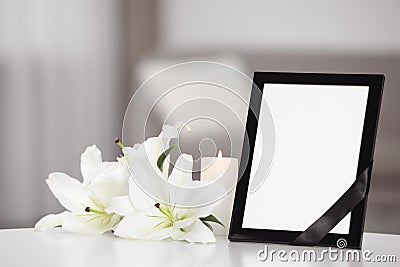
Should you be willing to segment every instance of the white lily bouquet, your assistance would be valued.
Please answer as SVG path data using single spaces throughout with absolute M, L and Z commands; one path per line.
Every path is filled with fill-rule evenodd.
M 177 203 L 161 202 L 147 194 L 135 181 L 135 176 L 146 174 L 150 177 L 142 177 L 151 180 L 159 177 L 151 177 L 155 174 L 162 176 L 170 184 L 190 188 L 202 187 L 207 182 L 201 181 L 193 181 L 191 172 L 184 171 L 193 167 L 193 160 L 191 155 L 181 154 L 169 176 L 169 155 L 175 146 L 170 144 L 171 139 L 178 137 L 180 131 L 184 126 L 189 131 L 188 127 L 179 122 L 176 126 L 164 125 L 162 131 L 158 137 L 149 138 L 143 143 L 137 144 L 132 147 L 125 147 L 117 138 L 116 143 L 122 148 L 123 156 L 118 157 L 116 162 L 102 162 L 101 152 L 95 145 L 87 147 L 81 157 L 81 171 L 83 179 L 82 183 L 64 173 L 57 172 L 51 173 L 46 181 L 51 191 L 61 204 L 67 211 L 57 214 L 51 214 L 44 217 L 36 223 L 35 230 L 44 231 L 60 226 L 64 229 L 73 233 L 94 234 L 101 234 L 112 231 L 116 236 L 133 239 L 156 240 L 170 239 L 204 243 L 215 242 L 215 237 L 210 223 L 223 224 L 211 213 L 216 204 L 210 204 L 197 207 L 181 207 Z

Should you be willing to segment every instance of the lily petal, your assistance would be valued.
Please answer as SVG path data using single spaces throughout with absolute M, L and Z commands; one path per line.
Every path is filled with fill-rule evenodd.
M 123 159 L 118 159 L 118 162 L 104 162 L 100 165 L 98 173 L 94 176 L 91 182 L 87 187 L 88 191 L 92 193 L 96 200 L 104 206 L 108 206 L 108 203 L 112 197 L 119 196 L 128 195 L 128 179 L 130 174 L 127 168 Z
M 125 157 L 128 153 L 132 157 L 136 157 L 144 158 L 152 164 L 153 168 L 158 169 L 157 164 L 157 160 L 160 155 L 170 146 L 171 139 L 178 137 L 178 126 L 164 125 L 162 131 L 159 136 L 155 137 L 148 138 L 144 143 L 135 145 L 133 148 L 124 148 L 123 150 Z M 169 163 L 169 155 L 164 162 L 163 169 L 163 175 L 166 179 L 168 175 Z
M 157 160 L 159 155 L 163 152 L 162 149 L 162 139 L 159 137 L 150 137 L 152 138 L 148 138 L 142 145 L 144 148 L 143 152 L 144 152 L 145 157 L 150 161 L 152 165 L 156 167 L 156 162 Z M 167 149 L 168 147 L 164 148 Z
M 185 228 L 189 226 L 195 222 L 198 218 L 194 217 L 189 217 L 191 218 L 185 218 L 187 219 L 180 220 L 174 223 L 174 227 L 177 228 Z
M 138 239 L 153 240 L 162 240 L 170 237 L 173 232 L 173 227 L 164 227 L 167 225 L 163 225 L 164 219 L 156 217 L 157 215 L 148 211 L 139 211 L 134 214 L 124 217 L 115 230 L 114 234 L 121 237 L 126 238 Z
M 179 133 L 180 125 L 176 124 L 178 125 L 173 126 L 169 125 L 164 125 L 162 129 L 162 131 L 159 136 L 161 139 L 162 144 L 161 145 L 160 149 L 162 150 L 160 154 L 167 149 L 170 145 L 171 138 L 172 139 L 177 138 Z
M 155 203 L 153 199 L 148 196 L 136 183 L 133 179 L 134 178 L 130 178 L 129 181 L 129 198 L 135 209 L 140 210 L 147 210 L 150 208 L 152 208 Z
M 74 233 L 87 234 L 101 234 L 105 232 L 109 231 L 120 221 L 121 217 L 117 215 L 113 215 L 105 216 L 97 214 L 78 215 L 71 213 L 67 213 L 64 217 L 62 228 L 66 230 Z
M 146 155 L 145 150 L 143 146 L 139 147 L 136 146 L 132 148 L 124 148 L 123 151 L 129 167 L 132 176 L 130 185 L 138 184 L 134 187 L 130 186 L 131 190 L 130 195 L 132 203 L 136 209 L 145 209 L 148 207 L 142 208 L 141 205 L 147 203 L 141 199 L 149 199 L 153 196 L 158 196 L 158 199 L 162 199 L 161 196 L 165 196 L 165 191 L 162 186 L 166 181 L 161 172 L 158 168 L 151 164 Z M 151 196 L 147 196 L 147 192 L 142 190 L 142 188 L 152 188 Z M 135 189 L 139 195 L 144 197 L 136 197 Z M 151 205 L 155 205 L 153 200 Z M 135 184 L 131 183 L 134 178 L 134 183 Z
M 136 211 L 131 202 L 129 196 L 120 196 L 116 197 L 113 197 L 109 202 L 109 206 L 104 210 L 108 213 L 115 213 L 122 216 L 126 216 L 130 214 L 132 214 Z
M 66 174 L 58 172 L 50 173 L 49 177 L 46 181 L 50 189 L 54 195 L 59 201 L 61 205 L 65 207 L 68 210 L 75 213 L 84 213 L 85 207 L 97 207 L 96 203 L 93 202 L 88 193 L 85 189 L 83 185 L 77 180 L 72 178 Z
M 181 154 L 177 160 L 173 170 L 172 171 L 168 179 L 168 182 L 177 186 L 186 187 L 191 187 L 189 186 L 193 183 L 192 177 L 193 159 L 191 155 L 185 154 Z
M 81 171 L 83 178 L 83 184 L 85 185 L 89 184 L 97 172 L 99 167 L 102 162 L 102 160 L 101 151 L 95 146 L 97 145 L 93 145 L 88 147 L 87 147 L 83 154 L 82 152 L 81 159 Z
M 62 225 L 65 214 L 70 212 L 65 211 L 64 212 L 57 214 L 50 214 L 40 219 L 35 225 L 34 229 L 37 231 L 46 231 L 55 227 L 60 226 Z
M 184 232 L 180 231 L 180 233 L 175 232 L 175 233 L 176 234 L 171 237 L 175 240 L 185 240 L 189 242 L 207 243 L 211 243 L 216 242 L 215 236 L 214 235 L 210 229 L 203 223 L 199 220 L 196 220 L 193 224 L 186 229 L 185 227 Z
M 136 145 L 132 148 L 130 147 L 126 147 L 122 149 L 126 159 L 126 163 L 132 175 L 135 175 L 135 177 L 139 177 L 141 173 L 150 177 L 157 175 L 163 178 L 163 175 L 157 166 L 156 162 L 158 158 L 159 154 L 154 152 L 154 159 L 151 159 L 152 155 L 149 155 L 150 151 L 146 151 L 145 145 L 141 144 L 140 145 Z M 151 142 L 148 140 L 153 138 L 149 138 L 146 142 Z

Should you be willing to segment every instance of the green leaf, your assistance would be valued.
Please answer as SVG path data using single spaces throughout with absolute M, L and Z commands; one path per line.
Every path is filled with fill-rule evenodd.
M 216 223 L 222 226 L 222 227 L 226 227 L 213 215 L 211 214 L 206 217 L 200 218 L 200 219 L 203 223 L 207 222 L 211 222 Z
M 204 221 L 202 221 L 204 225 L 205 224 L 213 233 L 213 228 L 212 227 L 208 222 Z
M 171 146 L 164 151 L 158 158 L 157 162 L 157 166 L 160 170 L 162 173 L 163 169 L 163 164 L 166 158 L 171 152 L 175 147 L 177 145 L 175 144 Z

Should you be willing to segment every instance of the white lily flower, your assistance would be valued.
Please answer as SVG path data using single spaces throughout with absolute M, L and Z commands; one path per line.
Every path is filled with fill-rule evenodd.
M 107 212 L 106 209 L 113 197 L 124 196 L 128 195 L 128 179 L 130 175 L 125 162 L 125 158 L 118 158 L 118 162 L 102 162 L 101 152 L 95 145 L 87 147 L 81 158 L 81 171 L 83 178 L 83 183 L 63 173 L 57 172 L 51 173 L 46 181 L 53 194 L 68 211 L 57 214 L 51 214 L 44 217 L 36 223 L 35 229 L 39 231 L 44 231 L 59 226 L 71 232 L 79 233 L 100 234 L 113 229 L 120 221 L 122 217 L 114 212 Z
M 215 238 L 207 222 L 201 221 L 212 213 L 211 212 L 215 205 L 208 205 L 198 208 L 181 208 L 174 204 L 161 204 L 143 192 L 141 188 L 131 179 L 129 181 L 129 197 L 112 198 L 110 207 L 106 211 L 118 213 L 125 216 L 116 228 L 114 234 L 121 237 L 136 239 L 159 240 L 170 238 L 177 240 L 185 240 L 191 242 L 197 242 L 204 243 L 215 242 Z M 206 182 L 193 181 L 191 172 L 186 170 L 192 170 L 193 160 L 191 156 L 183 153 L 178 159 L 167 182 L 179 186 L 191 188 L 202 186 Z
M 170 146 L 170 141 L 175 138 L 177 138 L 181 130 L 185 128 L 188 133 L 192 132 L 189 126 L 181 122 L 177 122 L 175 126 L 164 124 L 161 133 L 156 137 L 151 137 L 144 141 L 143 143 L 134 145 L 133 147 L 125 147 L 121 146 L 126 157 L 129 155 L 131 160 L 138 159 L 145 160 L 147 164 L 149 164 L 158 172 L 160 171 L 157 163 L 159 156 L 167 150 L 174 148 Z M 170 157 L 168 153 L 161 167 L 162 171 L 162 176 L 168 179 Z
M 157 161 L 160 155 L 166 150 L 170 147 L 170 143 L 171 139 L 178 138 L 179 132 L 182 127 L 182 123 L 177 123 L 176 126 L 164 125 L 161 132 L 159 136 L 155 137 L 148 138 L 143 144 L 134 145 L 134 149 L 138 149 L 143 148 L 145 152 L 148 160 L 154 168 L 158 170 Z M 167 178 L 169 169 L 169 157 L 168 155 L 163 163 L 162 168 L 164 177 Z M 129 150 L 128 147 L 122 150 Z

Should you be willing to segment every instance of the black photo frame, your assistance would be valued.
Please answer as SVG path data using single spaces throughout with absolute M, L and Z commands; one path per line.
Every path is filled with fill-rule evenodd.
M 385 75 L 377 74 L 351 74 L 305 73 L 261 72 L 255 72 L 253 77 L 252 94 L 250 102 L 251 109 L 249 108 L 246 125 L 246 131 L 248 138 L 248 150 L 246 156 L 242 156 L 239 169 L 241 176 L 238 180 L 235 197 L 228 240 L 234 241 L 288 244 L 303 245 L 292 242 L 303 232 L 298 231 L 246 228 L 243 227 L 243 220 L 246 204 L 255 143 L 258 126 L 258 118 L 261 104 L 260 91 L 263 95 L 264 84 L 327 85 L 362 86 L 369 86 L 362 132 L 361 145 L 358 158 L 357 175 L 361 175 L 364 170 L 370 166 L 373 160 L 375 142 L 384 83 Z M 320 241 L 313 245 L 336 247 L 338 239 L 345 239 L 347 243 L 346 248 L 360 249 L 362 245 L 367 199 L 367 194 L 354 208 L 351 212 L 350 228 L 348 234 L 327 233 Z M 369 188 L 371 176 L 371 170 L 369 168 L 367 188 Z M 260 212 L 269 212 L 266 210 L 262 210 L 262 206 L 260 206 Z M 335 164 L 333 161 L 331 166 L 338 167 Z

